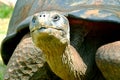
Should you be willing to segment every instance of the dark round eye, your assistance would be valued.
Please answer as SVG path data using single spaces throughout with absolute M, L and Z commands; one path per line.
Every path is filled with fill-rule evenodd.
M 59 15 L 55 15 L 54 17 L 53 15 L 53 21 L 55 22 L 59 20 L 60 20 L 60 16 Z

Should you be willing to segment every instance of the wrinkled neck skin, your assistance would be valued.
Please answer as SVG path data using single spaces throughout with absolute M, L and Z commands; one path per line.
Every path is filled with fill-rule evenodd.
M 60 40 L 55 37 L 51 35 L 46 34 L 42 34 L 40 37 L 39 35 L 37 39 L 34 39 L 38 41 L 34 41 L 37 47 L 39 47 L 44 52 L 45 56 L 46 59 L 53 72 L 58 75 L 58 76 L 64 80 L 79 80 L 84 79 L 85 75 L 85 74 L 87 67 L 84 63 L 82 59 L 79 55 L 77 51 L 76 52 L 75 48 L 70 45 L 69 41 L 64 41 Z

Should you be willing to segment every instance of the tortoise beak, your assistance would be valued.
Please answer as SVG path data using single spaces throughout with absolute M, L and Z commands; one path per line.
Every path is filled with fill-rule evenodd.
M 34 15 L 31 21 L 29 28 L 30 28 L 30 32 L 34 32 L 35 30 L 39 30 L 42 29 L 40 30 L 45 29 L 47 28 L 45 19 L 37 19 L 39 18 L 38 15 Z

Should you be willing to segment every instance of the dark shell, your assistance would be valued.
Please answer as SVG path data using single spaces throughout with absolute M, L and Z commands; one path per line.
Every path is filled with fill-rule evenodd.
M 113 22 L 120 23 L 120 1 L 118 0 L 109 0 L 109 3 L 108 0 L 18 0 L 15 7 L 11 20 L 9 26 L 8 30 L 7 35 L 3 41 L 2 43 L 2 47 L 1 51 L 3 59 L 6 65 L 9 60 L 9 59 L 13 52 L 16 46 L 20 41 L 24 34 L 27 34 L 25 33 L 29 32 L 28 25 L 29 27 L 29 22 L 31 19 L 32 15 L 38 12 L 45 11 L 49 11 L 54 10 L 59 11 L 67 16 L 75 17 L 77 18 L 93 20 L 98 21 L 108 21 Z

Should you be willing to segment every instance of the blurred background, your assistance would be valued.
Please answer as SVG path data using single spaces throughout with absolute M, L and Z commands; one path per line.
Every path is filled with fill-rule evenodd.
M 7 32 L 7 29 L 9 24 L 9 21 L 12 15 L 12 12 L 13 12 L 14 7 L 17 0 L 0 0 L 0 50 L 1 50 L 1 42 L 2 42 L 2 40 L 5 38 Z M 4 72 L 5 72 L 6 66 L 3 64 L 2 58 L 1 58 L 1 53 L 0 53 L 0 80 L 3 80 Z M 0 51 L 1 52 L 1 51 Z

